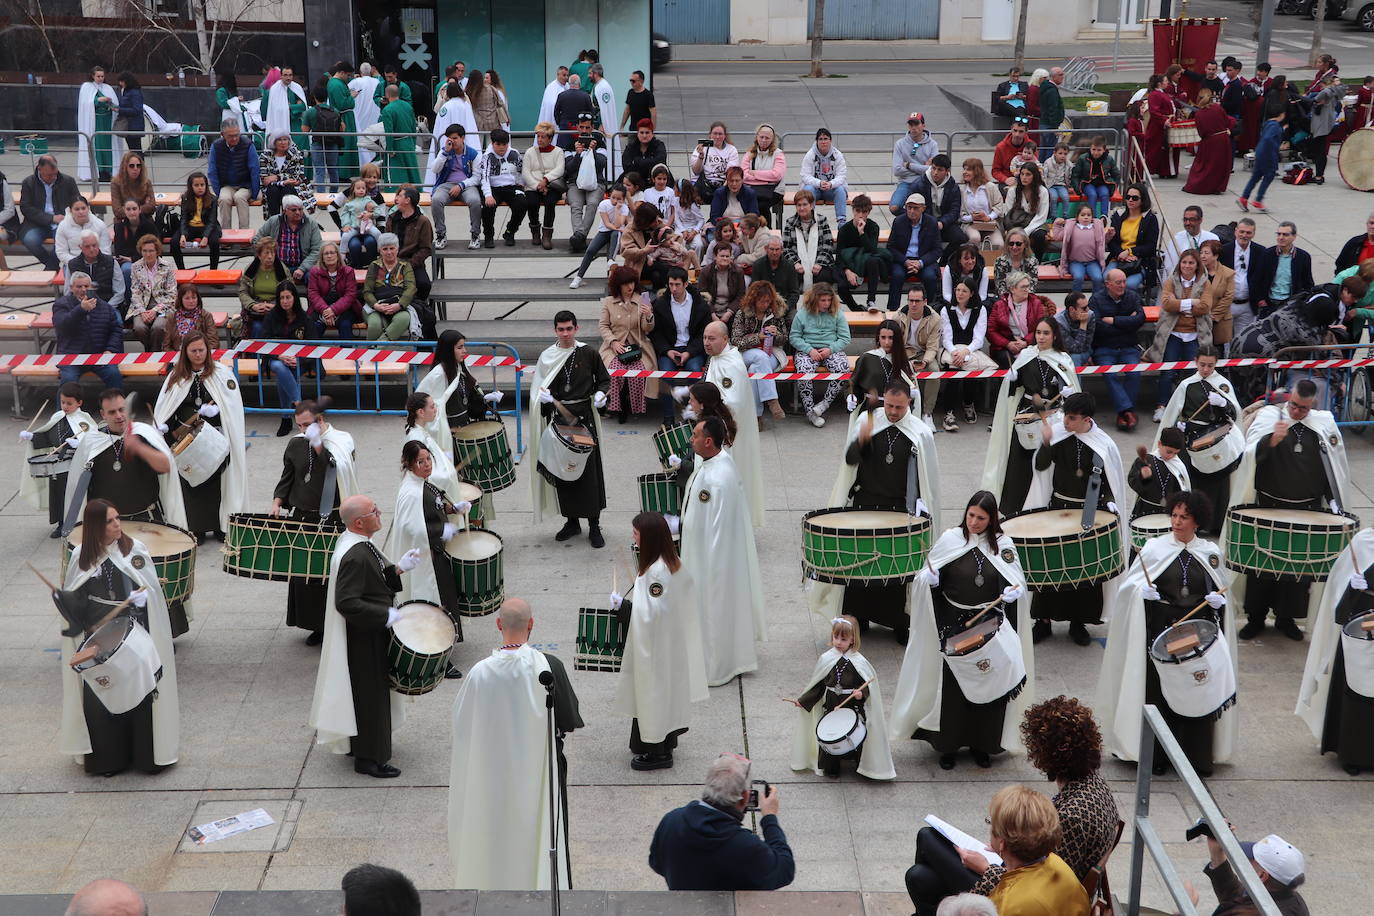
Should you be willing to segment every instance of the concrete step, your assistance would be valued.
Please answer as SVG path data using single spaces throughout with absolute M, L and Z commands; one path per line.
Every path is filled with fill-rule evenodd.
M 447 302 L 508 302 L 514 304 L 531 300 L 598 301 L 604 296 L 604 281 L 589 280 L 578 290 L 569 289 L 567 279 L 443 279 L 434 281 L 430 296 L 432 300 Z

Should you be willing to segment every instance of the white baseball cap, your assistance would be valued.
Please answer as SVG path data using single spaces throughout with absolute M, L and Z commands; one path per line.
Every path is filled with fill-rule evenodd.
M 1242 843 L 1242 849 L 1249 858 L 1259 865 L 1275 879 L 1286 886 L 1291 884 L 1305 873 L 1305 862 L 1303 854 L 1296 848 L 1277 835 L 1271 834 L 1259 841 Z

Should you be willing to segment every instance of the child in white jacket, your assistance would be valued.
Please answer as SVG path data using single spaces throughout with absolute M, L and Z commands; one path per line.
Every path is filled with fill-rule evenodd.
M 80 236 L 87 231 L 95 232 L 100 241 L 100 251 L 109 255 L 111 247 L 111 234 L 101 219 L 91 213 L 89 204 L 83 196 L 75 200 L 67 210 L 64 218 L 54 230 L 54 253 L 63 268 L 80 253 Z

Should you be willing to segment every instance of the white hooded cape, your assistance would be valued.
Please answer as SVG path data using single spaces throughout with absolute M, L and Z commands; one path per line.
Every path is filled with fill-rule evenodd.
M 1307 627 L 1310 642 L 1295 712 L 1306 724 L 1318 742 L 1323 738 L 1326 711 L 1336 653 L 1341 641 L 1341 628 L 1334 623 L 1335 608 L 1348 589 L 1350 576 L 1363 571 L 1374 558 L 1374 528 L 1365 528 L 1356 534 L 1352 542 L 1340 555 L 1333 566 L 1317 612 Z
M 1144 570 L 1148 570 L 1153 582 L 1185 548 L 1207 573 L 1216 591 L 1228 585 L 1217 544 L 1196 536 L 1185 547 L 1170 534 L 1150 539 L 1125 574 L 1115 580 L 1115 589 L 1109 593 L 1105 612 L 1109 617 L 1109 627 L 1094 706 L 1095 714 L 1103 732 L 1105 749 L 1121 760 L 1137 761 L 1142 737 L 1142 712 L 1145 701 L 1146 665 L 1152 664 L 1148 657 L 1144 603 L 1140 590 L 1145 584 Z M 1219 763 L 1229 762 L 1234 751 L 1239 719 L 1235 705 L 1222 714 L 1214 726 L 1214 760 Z M 1234 666 L 1238 664 L 1236 628 L 1229 619 L 1223 630 Z M 1228 593 L 1228 605 L 1240 606 L 1234 593 Z M 1225 607 L 1217 613 L 1224 619 L 1229 613 Z
M 465 98 L 444 101 L 436 112 L 433 130 L 434 139 L 442 146 L 445 131 L 450 124 L 461 124 L 465 129 L 465 136 L 469 145 L 475 145 L 474 141 L 479 135 L 473 111 L 469 102 Z
M 548 659 L 527 643 L 514 650 L 498 649 L 468 670 L 453 706 L 452 758 L 448 802 L 448 844 L 455 888 L 485 890 L 548 890 L 551 884 L 548 850 L 551 833 L 549 791 L 559 792 L 557 775 L 551 764 L 544 689 L 537 681 L 540 673 L 549 669 Z M 561 842 L 560 887 L 567 889 L 569 876 L 567 844 Z M 560 797 L 555 804 L 561 819 L 563 806 Z
M 167 604 L 152 558 L 144 544 L 133 538 L 129 556 L 122 555 L 117 548 L 106 553 L 117 568 L 146 591 L 148 598 L 146 608 L 151 636 L 162 664 L 163 672 L 152 707 L 153 755 L 155 764 L 164 766 L 176 763 L 179 755 L 179 706 L 176 664 Z M 80 646 L 80 638 L 64 637 L 62 641 L 62 713 L 59 748 L 61 753 L 79 756 L 90 753 L 92 749 L 83 709 L 82 680 L 79 674 L 71 669 L 69 662 Z M 103 558 L 90 569 L 82 571 L 75 559 L 68 566 L 63 588 L 67 590 L 77 589 L 100 569 Z
M 1112 499 L 1120 509 L 1128 490 L 1118 448 L 1107 432 L 1094 421 L 1091 429 L 1085 434 L 1070 433 L 1064 426 L 1062 420 L 1055 420 L 1051 427 L 1051 445 L 1056 444 L 1073 435 L 1078 435 L 1088 447 L 1103 459 L 1104 484 L 1110 487 Z M 1026 503 L 1026 509 L 1047 507 L 1052 495 L 1053 464 L 1044 470 L 1036 470 Z
M 1079 390 L 1075 368 L 1070 355 L 1052 348 L 1043 350 L 1028 346 L 1020 352 L 1012 365 L 1010 373 L 1001 379 L 996 403 L 991 435 L 987 445 L 981 488 L 993 493 L 1000 503 L 1007 470 L 1009 453 L 1014 433 L 1014 419 L 1023 391 L 1011 392 L 1011 382 L 1019 371 L 1036 358 L 1042 359 L 1051 366 L 1062 382 L 1064 397 Z M 1051 415 L 1051 423 L 1062 420 L 1062 413 L 1058 411 Z
M 618 132 L 620 112 L 617 108 L 614 87 L 604 76 L 593 85 L 589 85 L 588 89 L 598 107 L 601 120 L 601 132 L 609 140 L 612 174 L 620 174 L 620 138 Z
M 919 729 L 940 732 L 944 663 L 930 588 L 920 576 L 911 584 L 911 635 L 907 644 L 894 698 L 890 735 L 893 741 L 908 740 Z M 928 563 L 936 572 L 971 549 L 978 549 L 1007 583 L 1025 590 L 1026 583 L 1013 540 L 1006 534 L 999 535 L 997 551 L 989 551 L 986 535 L 966 539 L 961 528 L 955 526 L 945 531 L 934 544 L 928 557 Z M 1010 753 L 1019 753 L 1023 748 L 1019 727 L 1025 710 L 1034 698 L 1035 664 L 1030 622 L 1030 597 L 1027 593 L 1018 602 L 1018 635 L 1026 674 L 1025 686 L 1007 703 L 1000 745 Z
M 924 414 L 919 384 L 906 372 L 899 368 L 896 374 L 910 386 L 911 396 L 910 412 L 920 417 Z M 847 423 L 847 436 L 852 439 L 861 419 L 870 410 L 866 404 L 860 403 L 854 410 L 850 411 Z M 879 347 L 875 347 L 864 354 L 874 356 L 891 361 L 891 355 Z
M 91 180 L 91 159 L 88 137 L 93 138 L 96 120 L 94 101 L 98 92 L 117 105 L 118 97 L 114 88 L 108 84 L 96 84 L 90 80 L 80 85 L 77 115 L 78 144 L 77 167 L 77 179 L 83 182 Z M 124 143 L 120 137 L 114 136 L 112 140 L 112 166 L 116 166 L 123 153 Z
M 325 449 L 334 460 L 336 469 L 336 490 L 339 502 L 359 492 L 354 461 L 354 442 L 351 435 L 338 429 L 330 424 L 323 434 L 323 444 Z M 305 438 L 303 433 L 297 433 L 294 438 Z
M 641 739 L 649 744 L 663 741 L 670 732 L 690 726 L 692 704 L 708 700 L 699 603 L 702 596 L 685 566 L 673 574 L 661 558 L 636 578 L 630 597 L 632 604 L 628 635 L 613 707 L 617 714 L 637 719 Z
M 540 410 L 539 393 L 547 387 L 547 381 L 553 378 L 577 349 L 587 345 L 577 340 L 574 347 L 561 348 L 555 343 L 542 352 L 535 367 L 531 382 L 529 402 L 527 452 L 534 523 L 541 522 L 545 513 L 558 514 L 557 490 L 537 470 L 542 434 L 546 425 Z M 599 412 L 592 410 L 592 416 L 598 443 L 603 443 Z
M 710 588 L 703 590 L 701 601 L 702 627 L 708 684 L 715 687 L 727 683 L 737 675 L 758 669 L 755 642 L 765 640 L 764 599 L 756 547 L 745 492 L 730 454 L 722 452 L 711 459 L 698 459 L 687 486 L 681 523 L 682 560 L 686 569 L 709 571 Z
M 417 441 L 422 443 L 430 453 L 433 465 L 429 481 L 443 491 L 449 500 L 456 503 L 461 497 L 459 491 L 459 478 L 452 462 L 442 451 L 439 443 L 435 442 L 424 425 L 409 428 L 406 435 L 406 441 Z
M 424 517 L 424 480 L 407 470 L 402 477 L 395 503 L 392 522 L 383 547 L 383 554 L 389 557 L 400 557 L 413 548 L 421 551 L 421 560 L 413 570 L 401 576 L 402 589 L 395 597 L 396 605 L 409 600 L 423 600 L 442 607 L 441 597 L 435 572 Z
M 760 442 L 755 414 L 755 400 L 752 386 L 749 382 L 748 372 L 738 348 L 728 344 L 721 354 L 710 358 L 703 379 L 716 385 L 735 419 L 737 427 L 735 439 L 729 449 L 749 500 L 752 523 L 756 528 L 764 525 L 764 500 Z
M 28 461 L 37 453 L 31 441 L 24 441 L 23 446 L 23 463 L 20 469 L 20 492 L 32 509 L 40 510 L 48 507 L 48 486 L 46 480 L 34 478 L 30 472 Z M 46 432 L 54 427 L 64 416 L 68 417 L 75 437 L 79 438 L 86 432 L 95 430 L 99 427 L 94 419 L 79 407 L 68 416 L 64 414 L 61 410 L 56 411 L 42 424 L 33 430 L 36 434 Z
M 347 530 L 339 537 L 331 559 L 325 612 L 324 639 L 308 723 L 316 732 L 316 743 L 327 747 L 333 754 L 347 754 L 350 749 L 350 739 L 357 734 L 356 718 L 350 678 L 347 651 L 347 624 L 335 605 L 337 576 L 342 559 L 352 547 L 369 539 L 360 534 Z M 404 721 L 404 697 L 392 690 L 390 696 L 392 730 L 397 730 Z M 401 575 L 403 583 L 410 574 Z
M 112 446 L 115 436 L 104 432 L 94 432 L 83 436 L 74 455 L 68 479 L 64 506 L 68 511 L 77 495 L 77 484 L 84 466 Z M 159 475 L 159 499 L 164 519 L 167 523 L 184 529 L 187 525 L 179 475 L 172 471 Z M 167 458 L 171 466 L 175 468 L 176 460 L 159 432 L 147 423 L 134 422 L 132 432 Z M 191 611 L 187 601 L 188 619 Z M 82 494 L 83 504 L 87 494 Z
M 873 780 L 893 780 L 896 776 L 889 741 L 886 715 L 875 669 L 861 653 L 852 650 L 842 655 L 833 646 L 820 656 L 802 692 L 809 690 L 829 674 L 842 656 L 852 663 L 860 676 L 868 683 L 869 696 L 864 703 L 866 738 L 861 747 L 857 770 L 859 774 Z M 791 768 L 797 771 L 812 770 L 820 774 L 816 727 L 824 711 L 824 704 L 819 700 L 810 710 L 798 709 L 794 727 L 791 752 Z
M 309 105 L 304 89 L 298 83 L 292 82 L 289 86 L 279 79 L 270 88 L 268 96 L 266 117 L 267 133 L 269 137 L 288 136 L 292 134 L 288 91 L 297 96 L 301 103 Z M 360 105 L 355 100 L 355 106 Z
M 222 476 L 219 509 L 220 530 L 227 531 L 229 515 L 246 511 L 248 507 L 247 482 L 246 437 L 241 391 L 232 369 L 227 363 L 219 363 L 213 373 L 203 378 L 202 383 L 213 401 L 219 408 L 220 430 L 228 441 L 230 458 L 229 463 Z M 169 376 L 162 387 L 154 407 L 154 415 L 158 423 L 167 424 L 177 408 L 184 400 L 191 386 L 190 377 L 172 384 Z
M 461 371 L 452 381 L 448 381 L 443 366 L 435 364 L 424 376 L 416 387 L 417 392 L 429 394 L 438 408 L 434 421 L 425 425 L 425 430 L 452 463 L 454 457 L 452 437 L 447 418 L 447 402 L 458 390 L 462 383 L 462 375 Z
M 375 93 L 379 79 L 373 76 L 359 76 L 348 82 L 349 90 L 356 90 L 354 101 L 354 111 L 357 131 L 361 134 L 380 122 L 380 111 L 375 100 Z M 375 159 L 375 155 L 360 139 L 358 146 L 359 165 L 365 164 Z
M 539 111 L 538 122 L 545 122 L 554 123 L 554 111 L 558 95 L 567 88 L 567 83 L 561 83 L 555 78 L 546 87 L 543 94 Z

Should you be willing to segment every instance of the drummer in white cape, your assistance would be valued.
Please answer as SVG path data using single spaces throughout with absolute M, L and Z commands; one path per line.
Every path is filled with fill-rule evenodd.
M 354 445 L 352 436 L 332 426 L 325 416 L 325 402 L 302 400 L 295 405 L 294 422 L 298 433 L 288 441 L 283 456 L 283 470 L 275 488 L 269 514 L 273 516 L 288 514 L 297 519 L 313 521 L 331 517 L 340 501 L 354 495 L 358 489 L 354 468 Z M 308 629 L 307 645 L 320 645 L 323 640 L 328 585 L 293 580 L 288 583 L 287 625 Z
M 29 462 L 41 451 L 56 457 L 63 456 L 69 459 L 79 443 L 79 438 L 87 432 L 97 430 L 96 421 L 83 409 L 80 383 L 73 381 L 61 385 L 58 393 L 59 409 L 38 427 L 21 431 L 18 436 L 25 444 L 23 450 L 25 464 L 21 469 L 20 486 L 22 494 L 33 509 L 49 508 L 49 523 L 55 525 L 49 537 L 60 538 L 68 472 L 47 476 L 45 484 L 42 478 L 34 477 Z
M 589 520 L 588 540 L 595 549 L 606 544 L 599 525 L 600 512 L 606 507 L 605 483 L 601 444 L 600 409 L 605 406 L 611 380 L 596 350 L 577 340 L 578 322 L 572 311 L 561 310 L 553 316 L 557 341 L 542 352 L 533 373 L 529 411 L 529 448 L 535 473 L 529 475 L 535 524 L 542 521 L 544 514 L 557 510 L 566 521 L 554 538 L 558 541 L 567 541 L 581 532 L 580 518 Z M 548 448 L 544 430 L 557 419 L 582 426 L 596 442 L 576 479 L 567 480 L 545 466 L 549 463 L 557 464 L 557 456 L 543 454 Z
M 1094 708 L 1103 727 L 1107 749 L 1120 760 L 1135 761 L 1140 750 L 1143 704 L 1156 705 L 1194 768 L 1203 776 L 1211 776 L 1214 764 L 1230 762 L 1239 725 L 1236 710 L 1236 637 L 1224 614 L 1226 580 L 1218 546 L 1198 536 L 1198 529 L 1208 524 L 1211 508 L 1204 495 L 1185 491 L 1172 497 L 1167 505 L 1172 527 L 1171 533 L 1148 540 L 1124 577 L 1118 578 L 1112 597 L 1112 613 Z M 1189 621 L 1200 621 L 1209 634 L 1197 634 L 1202 642 L 1190 646 L 1188 621 L 1177 630 L 1169 629 L 1195 610 Z M 1153 771 L 1158 776 L 1168 769 L 1168 759 L 1156 741 Z
M 473 377 L 465 362 L 468 356 L 465 335 L 454 329 L 447 329 L 440 334 L 435 349 L 435 364 L 416 387 L 416 391 L 431 395 L 437 406 L 436 415 L 425 422 L 425 429 L 451 462 L 454 458 L 452 431 L 482 420 L 501 420 L 497 409 L 504 396 L 502 391 L 484 392 Z
M 1331 412 L 1313 409 L 1318 389 L 1310 379 L 1300 379 L 1284 404 L 1266 406 L 1253 415 L 1246 436 L 1246 451 L 1236 477 L 1236 503 L 1266 508 L 1340 513 L 1344 502 L 1341 496 L 1342 482 L 1351 480 L 1343 439 Z M 1264 630 L 1268 611 L 1273 610 L 1276 629 L 1296 642 L 1304 638 L 1294 618 L 1307 618 L 1310 609 L 1321 601 L 1322 584 L 1313 589 L 1308 581 L 1284 581 L 1268 576 L 1247 575 L 1238 583 L 1232 601 L 1242 604 L 1248 621 L 1239 632 L 1240 639 L 1253 639 Z M 1228 537 L 1233 515 L 1228 513 L 1222 540 Z
M 764 603 L 760 570 L 746 496 L 731 456 L 722 449 L 725 425 L 718 417 L 708 417 L 694 426 L 691 442 L 698 461 L 685 489 L 681 526 L 682 560 L 686 569 L 710 570 L 711 581 L 701 600 L 701 621 L 707 681 L 710 686 L 721 686 L 740 674 L 757 670 L 758 662 L 754 643 L 765 639 Z
M 874 780 L 895 780 L 895 770 L 888 741 L 886 716 L 875 669 L 859 651 L 861 639 L 857 620 L 849 614 L 831 619 L 830 648 L 820 656 L 800 697 L 790 701 L 799 708 L 792 739 L 791 768 L 798 771 L 810 770 L 832 778 L 839 778 L 842 760 L 855 760 L 858 774 Z
M 197 331 L 184 339 L 178 358 L 167 376 L 154 408 L 154 416 L 160 426 L 170 426 L 165 438 L 169 446 L 175 446 L 194 430 L 198 441 L 203 435 L 207 443 L 219 444 L 214 438 L 216 432 L 228 450 L 224 457 L 217 448 L 198 449 L 196 441 L 177 458 L 188 529 L 203 544 L 207 533 L 223 542 L 230 514 L 246 511 L 247 473 L 244 416 L 240 388 L 228 363 L 216 363 L 211 357 L 207 339 Z M 187 476 L 200 482 L 193 486 Z M 204 432 L 207 426 L 215 433 Z
M 388 653 L 389 629 L 402 617 L 394 596 L 402 589 L 401 574 L 413 571 L 424 562 L 419 549 L 409 550 L 393 565 L 370 539 L 381 527 L 381 512 L 372 499 L 362 494 L 345 498 L 339 511 L 346 530 L 339 538 L 331 559 L 323 646 L 308 724 L 317 731 L 316 742 L 336 754 L 352 754 L 355 772 L 378 778 L 395 778 L 401 771 L 388 763 L 392 753 L 391 733 L 405 719 L 400 695 L 390 690 Z
M 416 391 L 407 398 L 406 442 L 418 442 L 430 452 L 432 471 L 428 478 L 430 484 L 441 491 L 455 507 L 460 507 L 464 517 L 472 506 L 472 501 L 463 499 L 460 478 L 451 458 L 445 454 L 440 441 L 435 439 L 431 431 L 440 414 L 438 405 L 433 397 L 424 392 Z M 444 437 L 452 445 L 452 438 L 445 432 Z
M 979 491 L 970 498 L 960 525 L 946 530 L 931 548 L 927 566 L 912 585 L 915 638 L 909 641 L 896 688 L 890 734 L 893 740 L 918 739 L 928 741 L 938 753 L 941 769 L 953 769 L 960 749 L 968 746 L 978 767 L 990 767 L 992 754 L 1019 751 L 1022 746 L 1018 725 L 1033 696 L 1034 653 L 1024 620 L 1018 621 L 1018 603 L 1025 592 L 1025 578 L 1012 539 L 1001 530 L 997 502 L 989 491 Z
M 1034 328 L 1035 346 L 1022 349 L 1001 381 L 992 427 L 992 434 L 986 450 L 982 487 L 994 495 L 1003 514 L 1009 517 L 1020 513 L 1025 507 L 1034 476 L 1033 459 L 1041 441 L 1041 420 L 1063 420 L 1059 407 L 1062 400 L 1079 389 L 1075 367 L 1069 354 L 1065 352 L 1059 322 L 1043 317 Z
M 1183 431 L 1186 447 L 1180 454 L 1188 472 L 1190 489 L 1207 495 L 1214 510 L 1212 534 L 1218 532 L 1230 502 L 1231 478 L 1244 453 L 1246 437 L 1238 422 L 1242 411 L 1231 382 L 1217 371 L 1218 353 L 1214 346 L 1202 345 L 1195 359 L 1198 371 L 1177 386 L 1164 410 L 1159 430 L 1175 427 Z
M 567 839 L 566 762 L 562 751 L 564 735 L 584 726 L 578 708 L 578 701 L 561 660 L 528 644 L 535 623 L 532 610 L 526 601 L 512 597 L 504 602 L 496 619 L 502 645 L 471 668 L 454 703 L 452 753 L 448 803 L 448 841 L 454 888 L 485 890 L 548 890 L 552 885 L 548 852 L 555 827 L 550 821 L 549 788 L 551 780 L 551 759 L 557 758 L 558 817 L 563 821 L 560 843 L 559 887 L 571 887 Z M 550 747 L 546 703 L 548 688 L 552 688 L 555 741 Z
M 1127 484 L 1137 495 L 1130 515 L 1131 522 L 1146 515 L 1161 515 L 1168 500 L 1177 493 L 1191 490 L 1189 471 L 1179 456 L 1184 446 L 1184 435 L 1177 428 L 1169 427 L 1161 430 L 1153 450 L 1148 450 L 1143 446 L 1137 446 L 1137 456 L 1127 475 Z
M 1369 582 L 1374 576 L 1374 529 L 1366 528 L 1359 532 L 1333 565 L 1316 616 L 1310 629 L 1311 639 L 1295 712 L 1306 723 L 1319 743 L 1320 753 L 1334 752 L 1347 773 L 1353 776 L 1374 768 L 1374 682 L 1374 601 Z
M 875 347 L 858 357 L 851 375 L 851 390 L 847 398 L 847 408 L 850 412 L 849 431 L 851 435 L 864 414 L 880 405 L 887 387 L 894 378 L 899 378 L 912 388 L 910 411 L 919 417 L 922 413 L 920 393 L 914 386 L 915 372 L 907 356 L 905 347 L 901 345 L 902 327 L 895 319 L 886 319 L 880 323 L 875 333 Z
M 708 700 L 698 598 L 694 577 L 681 563 L 667 522 L 660 513 L 640 512 L 632 521 L 632 534 L 637 550 L 638 575 L 626 596 L 611 592 L 610 603 L 627 635 L 614 706 L 615 712 L 632 718 L 629 746 L 632 753 L 631 768 L 640 771 L 671 768 L 679 736 L 688 731 L 692 703 Z
M 1063 400 L 1063 419 L 1052 424 L 1047 419 L 1042 422 L 1042 443 L 1034 459 L 1035 474 L 1026 508 L 1083 509 L 1088 502 L 1102 510 L 1120 515 L 1116 500 L 1124 497 L 1127 491 L 1120 455 L 1115 442 L 1093 419 L 1096 403 L 1092 394 L 1077 391 Z M 1103 585 L 1094 584 L 1067 590 L 1039 593 L 1034 596 L 1031 611 L 1036 621 L 1031 632 L 1035 642 L 1051 636 L 1051 620 L 1070 621 L 1070 636 L 1077 645 L 1086 646 L 1092 641 L 1085 625 L 1102 622 Z
M 63 590 L 52 595 L 68 624 L 64 631 L 62 677 L 62 715 L 59 747 L 62 753 L 83 756 L 84 771 L 110 777 L 131 767 L 146 773 L 156 773 L 178 760 L 179 728 L 177 677 L 168 610 L 153 560 L 145 544 L 124 534 L 117 509 L 105 499 L 93 499 L 84 507 L 83 531 L 101 533 L 85 537 L 80 549 L 68 567 Z M 100 693 L 119 694 L 121 674 L 135 685 L 153 682 L 155 669 L 162 668 L 153 690 L 125 712 L 113 714 L 97 692 L 67 663 L 106 615 L 130 597 L 132 602 L 120 614 L 130 616 L 150 635 L 155 658 L 143 656 L 140 671 L 110 673 Z M 126 706 L 137 698 L 121 697 Z

